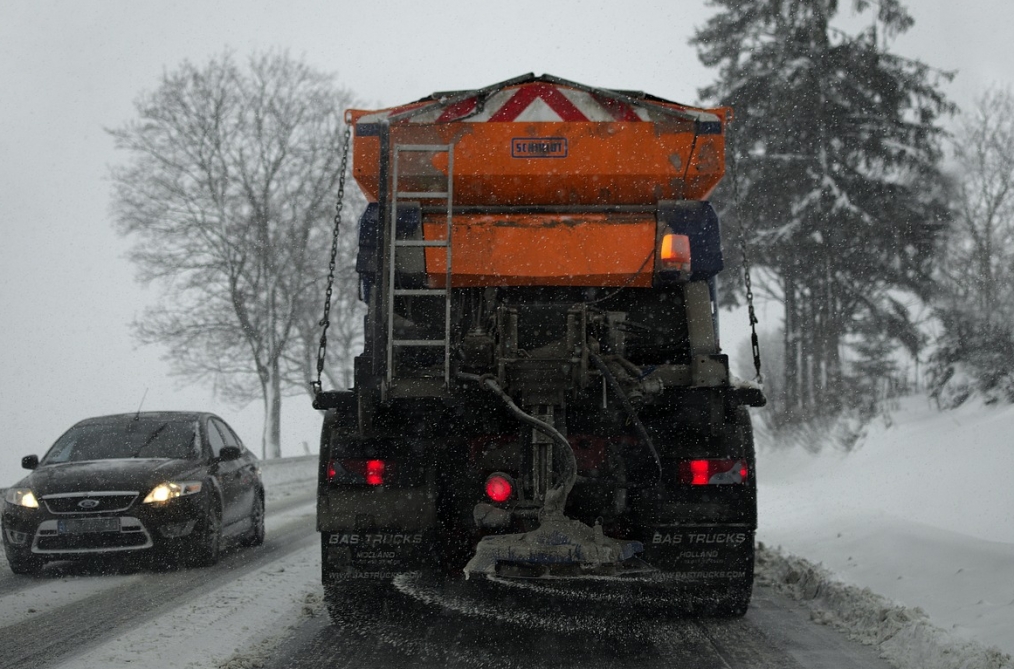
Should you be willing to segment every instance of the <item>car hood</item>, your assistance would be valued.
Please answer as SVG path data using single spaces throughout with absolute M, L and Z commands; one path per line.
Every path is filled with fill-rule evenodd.
M 131 458 L 54 464 L 41 466 L 21 482 L 18 486 L 31 487 L 38 497 L 60 493 L 95 491 L 135 491 L 143 495 L 156 485 L 167 481 L 201 479 L 201 463 L 192 460 L 150 459 L 135 459 Z

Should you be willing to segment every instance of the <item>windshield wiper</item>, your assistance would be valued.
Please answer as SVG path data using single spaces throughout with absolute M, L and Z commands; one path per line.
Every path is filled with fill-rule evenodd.
M 163 430 L 168 427 L 170 423 L 166 422 L 161 425 L 152 432 L 143 443 L 139 449 L 129 457 L 134 458 L 139 457 L 142 451 L 144 451 Z

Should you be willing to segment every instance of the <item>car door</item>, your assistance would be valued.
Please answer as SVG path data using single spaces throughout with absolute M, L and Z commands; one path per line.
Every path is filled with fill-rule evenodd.
M 222 518 L 223 528 L 236 522 L 245 515 L 241 505 L 242 487 L 242 459 L 225 461 L 220 460 L 221 450 L 226 444 L 225 438 L 217 420 L 209 417 L 206 424 L 206 430 L 213 457 L 212 471 L 219 483 L 222 496 Z
M 241 454 L 240 458 L 234 462 L 238 476 L 237 487 L 235 495 L 235 502 L 237 509 L 237 519 L 247 518 L 251 513 L 258 489 L 257 467 L 255 458 L 243 445 L 236 434 L 225 422 L 218 419 L 213 419 L 221 434 L 225 445 L 238 448 Z

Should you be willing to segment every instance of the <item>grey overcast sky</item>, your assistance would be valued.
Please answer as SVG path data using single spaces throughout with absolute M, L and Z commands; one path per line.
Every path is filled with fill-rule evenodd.
M 146 389 L 145 409 L 208 408 L 225 417 L 256 452 L 260 450 L 261 406 L 237 408 L 216 400 L 208 388 L 183 387 L 168 374 L 159 349 L 134 344 L 128 325 L 158 294 L 135 283 L 133 267 L 123 258 L 129 243 L 115 235 L 110 224 L 108 166 L 123 160 L 102 128 L 117 126 L 131 117 L 135 96 L 156 86 L 161 73 L 188 59 L 199 64 L 229 48 L 240 57 L 255 50 L 281 48 L 328 72 L 368 104 L 395 105 L 436 91 L 478 87 L 528 72 L 547 73 L 593 85 L 639 90 L 690 103 L 714 75 L 700 65 L 686 40 L 713 13 L 703 0 L 445 2 L 204 0 L 0 0 L 0 426 L 0 487 L 20 478 L 19 456 L 41 452 L 72 423 L 90 415 L 136 410 Z M 917 25 L 893 44 L 893 50 L 958 74 L 944 90 L 963 108 L 989 84 L 1010 84 L 1014 50 L 1014 0 L 906 0 Z M 283 414 L 283 454 L 302 454 L 304 440 L 313 452 L 319 423 L 305 396 L 288 401 Z M 850 28 L 867 22 L 843 10 L 843 23 Z

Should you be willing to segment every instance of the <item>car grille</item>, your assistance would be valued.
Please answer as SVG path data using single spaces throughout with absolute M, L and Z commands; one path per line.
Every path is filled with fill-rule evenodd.
M 130 534 L 122 533 L 97 533 L 93 534 L 67 535 L 50 537 L 40 537 L 36 545 L 38 552 L 56 552 L 93 551 L 122 548 L 141 548 L 149 541 L 143 533 Z
M 95 492 L 65 493 L 44 496 L 41 498 L 50 512 L 54 514 L 71 514 L 117 512 L 126 510 L 132 505 L 138 496 L 139 492 L 117 491 L 104 492 Z
M 153 545 L 152 540 L 148 532 L 137 518 L 129 517 L 117 518 L 119 522 L 119 531 L 89 531 L 65 533 L 60 531 L 60 524 L 65 521 L 48 520 L 39 525 L 32 548 L 33 553 L 81 553 L 118 551 L 147 548 Z M 95 522 L 93 521 L 66 521 L 69 522 Z

